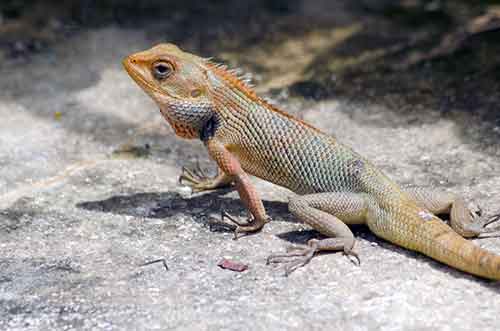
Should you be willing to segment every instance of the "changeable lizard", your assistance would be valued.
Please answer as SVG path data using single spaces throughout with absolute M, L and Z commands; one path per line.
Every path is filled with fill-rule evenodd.
M 417 251 L 463 271 L 486 278 L 500 280 L 500 257 L 476 246 L 466 239 L 499 230 L 485 226 L 500 219 L 500 214 L 481 218 L 466 207 L 464 200 L 457 195 L 421 188 L 403 189 L 385 175 L 369 161 L 335 139 L 310 125 L 276 108 L 257 95 L 246 82 L 233 72 L 211 61 L 183 51 L 171 44 L 162 44 L 145 51 L 130 55 L 123 62 L 128 73 L 135 81 L 158 105 L 162 114 L 179 137 L 190 139 L 201 139 L 219 168 L 219 175 L 211 179 L 197 172 L 184 169 L 180 179 L 199 191 L 215 189 L 233 184 L 252 216 L 247 222 L 243 223 L 227 215 L 237 226 L 234 234 L 259 231 L 269 220 L 258 193 L 250 181 L 249 174 L 289 189 L 297 194 L 290 198 L 288 207 L 291 213 L 327 237 L 321 240 L 313 239 L 299 250 L 286 254 L 270 256 L 267 262 L 286 263 L 287 274 L 309 262 L 318 251 L 342 251 L 357 258 L 354 249 L 355 239 L 347 224 L 365 224 L 376 235 L 398 245 Z M 434 215 L 449 212 L 451 227 Z

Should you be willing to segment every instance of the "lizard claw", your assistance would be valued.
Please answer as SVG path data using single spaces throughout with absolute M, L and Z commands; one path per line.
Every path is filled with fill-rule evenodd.
M 479 217 L 483 215 L 483 208 L 479 205 L 473 202 L 470 202 L 468 206 L 468 209 L 472 217 L 475 218 Z
M 348 258 L 354 265 L 359 266 L 361 265 L 361 261 L 359 255 L 355 252 L 351 250 L 349 251 L 344 251 L 344 253 Z
M 212 178 L 206 175 L 198 162 L 196 167 L 193 169 L 189 169 L 185 167 L 182 167 L 182 172 L 178 179 L 178 183 L 181 185 L 186 185 L 191 187 L 192 191 L 196 193 L 198 192 L 216 189 L 219 185 L 214 178 Z
M 268 265 L 272 263 L 274 264 L 281 263 L 285 263 L 284 269 L 285 271 L 284 275 L 288 276 L 296 270 L 301 267 L 305 266 L 313 257 L 317 251 L 317 245 L 309 245 L 305 246 L 289 246 L 287 249 L 287 253 L 283 254 L 277 254 L 271 255 L 267 258 L 266 263 Z
M 320 240 L 315 239 L 311 239 L 306 246 L 291 246 L 287 248 L 287 253 L 271 255 L 267 258 L 266 264 L 277 263 L 285 263 L 285 276 L 287 276 L 299 268 L 309 263 L 316 253 L 324 249 Z M 351 249 L 352 247 L 348 249 L 344 248 L 349 246 L 344 246 L 343 251 L 352 263 L 359 266 L 361 262 L 358 254 Z M 329 238 L 325 240 L 339 239 L 341 238 Z
M 496 237 L 500 236 L 500 224 L 493 227 L 486 227 L 489 225 L 496 222 L 500 221 L 500 211 L 497 212 L 474 223 L 470 226 L 478 233 L 478 238 L 485 238 Z
M 194 170 L 195 174 L 199 176 L 199 178 L 208 178 L 208 177 L 204 171 L 201 167 L 199 160 L 196 161 L 196 166 Z
M 221 188 L 229 187 L 233 186 L 233 181 L 231 177 L 227 177 L 222 173 L 219 172 L 218 176 L 212 177 L 208 176 L 201 167 L 199 162 L 197 160 L 197 166 L 193 169 L 189 169 L 185 167 L 182 167 L 182 171 L 180 176 L 178 180 L 179 184 L 184 185 L 190 186 L 193 192 L 198 192 L 211 190 L 215 190 Z
M 236 240 L 251 233 L 256 232 L 262 229 L 265 224 L 270 221 L 269 217 L 261 222 L 253 217 L 248 217 L 246 222 L 241 222 L 231 215 L 224 210 L 221 210 L 221 220 L 225 220 L 223 219 L 226 218 L 232 223 L 236 224 L 236 227 L 234 231 L 234 235 L 233 239 Z
M 247 221 L 243 222 L 234 217 L 223 209 L 221 209 L 221 218 L 222 222 L 226 217 L 231 223 L 238 225 L 236 226 L 246 226 L 252 223 L 252 220 L 249 218 Z
M 200 182 L 203 178 L 202 178 L 197 174 L 193 171 L 183 166 L 182 168 L 182 172 L 178 179 L 178 183 L 181 184 L 185 183 L 183 182 L 185 181 L 189 182 L 191 184 L 196 184 Z

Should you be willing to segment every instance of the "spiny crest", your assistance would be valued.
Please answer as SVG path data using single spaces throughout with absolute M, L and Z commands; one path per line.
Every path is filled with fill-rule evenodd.
M 253 87 L 249 81 L 251 79 L 251 75 L 246 74 L 246 75 L 239 74 L 235 71 L 239 69 L 228 69 L 227 65 L 216 62 L 209 58 L 210 59 L 205 59 L 208 66 L 213 69 L 215 73 L 228 82 L 237 88 L 241 91 L 245 93 L 254 101 L 261 104 L 270 110 L 280 114 L 285 117 L 301 123 L 305 126 L 310 128 L 320 133 L 320 130 L 286 112 L 282 110 L 277 107 L 275 102 L 258 96 L 253 89 Z
M 278 107 L 278 102 L 270 97 L 262 97 L 261 99 L 268 104 L 273 107 L 276 108 Z
M 252 75 L 248 73 L 244 73 L 242 69 L 238 68 L 233 68 L 229 69 L 227 65 L 222 63 L 215 62 L 212 58 L 206 58 L 205 60 L 207 64 L 216 70 L 223 78 L 232 83 L 238 86 L 251 90 L 254 86 L 252 83 Z

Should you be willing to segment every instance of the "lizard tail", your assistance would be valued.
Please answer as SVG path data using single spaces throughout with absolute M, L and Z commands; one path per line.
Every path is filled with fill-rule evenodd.
M 470 241 L 462 237 L 440 219 L 432 214 L 426 215 L 429 218 L 422 218 L 418 213 L 416 207 L 413 212 L 407 214 L 406 221 L 395 221 L 402 218 L 390 217 L 388 222 L 369 222 L 367 223 L 371 231 L 382 238 L 411 250 L 417 251 L 434 259 L 462 271 L 478 276 L 489 279 L 500 280 L 500 256 L 479 247 Z
M 431 220 L 422 222 L 416 226 L 420 229 L 418 239 L 413 244 L 407 245 L 411 249 L 418 251 L 434 259 L 453 267 L 468 273 L 485 278 L 496 280 L 500 280 L 500 256 L 481 248 L 457 234 L 457 233 L 441 220 L 434 216 Z
M 429 222 L 432 224 L 423 224 L 430 229 L 431 239 L 427 245 L 423 245 L 419 251 L 439 261 L 463 271 L 482 277 L 495 280 L 500 280 L 500 256 L 481 248 L 459 235 L 441 220 L 436 217 Z

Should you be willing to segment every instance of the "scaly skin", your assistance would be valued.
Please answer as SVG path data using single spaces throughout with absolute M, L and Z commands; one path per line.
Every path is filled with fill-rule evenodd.
M 475 275 L 491 279 L 500 280 L 500 257 L 474 245 L 462 237 L 474 237 L 497 230 L 484 226 L 500 219 L 499 214 L 480 219 L 466 207 L 462 199 L 452 194 L 418 188 L 402 189 L 368 161 L 332 137 L 272 106 L 256 95 L 246 83 L 232 72 L 208 60 L 185 52 L 171 44 L 162 44 L 145 51 L 130 55 L 123 62 L 127 71 L 143 90 L 155 100 L 162 114 L 180 137 L 191 139 L 199 138 L 204 142 L 210 155 L 216 162 L 220 171 L 216 178 L 207 178 L 199 171 L 184 170 L 180 180 L 187 182 L 197 190 L 208 190 L 234 184 L 253 218 L 243 224 L 227 215 L 237 226 L 235 234 L 259 231 L 269 219 L 261 201 L 248 176 L 253 175 L 289 189 L 298 194 L 290 199 L 289 208 L 294 215 L 329 238 L 321 240 L 312 239 L 306 246 L 287 254 L 270 256 L 268 263 L 287 262 L 287 274 L 309 262 L 316 252 L 323 250 L 340 250 L 349 255 L 357 256 L 354 252 L 354 236 L 346 224 L 366 224 L 373 233 L 393 243 L 422 253 L 446 264 Z M 432 213 L 450 213 L 451 228 Z

